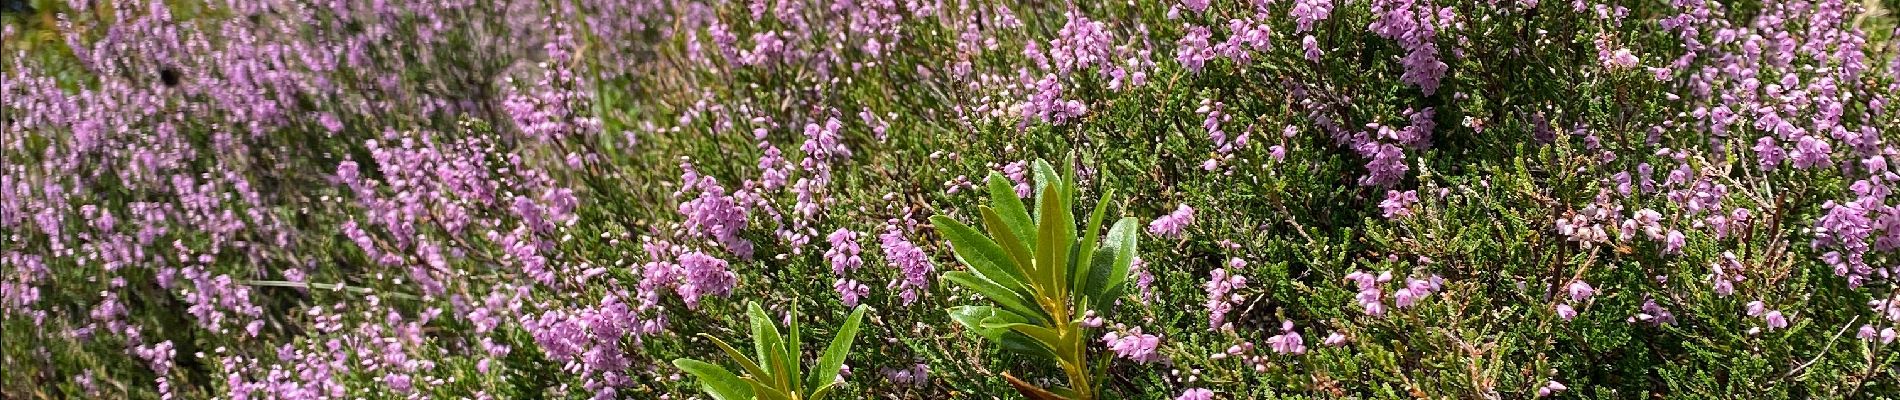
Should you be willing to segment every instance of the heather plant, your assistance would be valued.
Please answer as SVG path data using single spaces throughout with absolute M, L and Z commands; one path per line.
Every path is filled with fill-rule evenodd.
M 1892 0 L 1615 1 L 1357 0 L 1066 2 L 922 0 L 641 0 L 35 1 L 0 8 L 0 398 L 688 398 L 711 396 L 671 361 L 725 353 L 703 335 L 742 342 L 754 301 L 783 325 L 840 326 L 845 312 L 788 313 L 866 307 L 839 386 L 870 399 L 1010 398 L 1021 394 L 1197 400 L 1283 398 L 1900 398 L 1900 308 L 1893 267 L 1900 254 L 1900 203 L 1892 195 L 1900 46 Z M 1143 236 L 1123 269 L 1098 267 L 1091 252 L 1066 253 L 1066 268 L 1042 268 L 1041 226 L 1099 250 L 1120 243 L 1080 216 L 1109 212 L 1136 219 L 1119 234 Z M 1029 257 L 1019 262 L 974 204 L 990 204 Z M 966 254 L 972 236 L 1004 248 L 1002 261 Z M 1019 221 L 993 202 L 1006 192 L 1022 204 Z M 1088 210 L 1073 197 L 1111 198 Z
M 1096 206 L 1080 236 L 1075 230 L 1074 203 L 1077 187 L 1073 170 L 1060 177 L 1047 162 L 1036 160 L 1035 222 L 1009 181 L 1001 173 L 993 173 L 987 178 L 991 206 L 978 206 L 987 236 L 947 216 L 933 216 L 931 221 L 949 241 L 958 258 L 970 270 L 945 272 L 942 279 L 973 291 L 994 302 L 994 306 L 962 306 L 948 310 L 952 318 L 980 336 L 1013 351 L 1022 352 L 1055 362 L 1068 378 L 1068 387 L 1042 389 L 1010 376 L 1011 384 L 1031 399 L 1096 399 L 1100 388 L 1090 382 L 1100 379 L 1100 369 L 1088 361 L 1090 339 L 1085 319 L 1101 317 L 1120 298 L 1136 251 L 1137 241 L 1134 218 L 1122 218 L 1103 236 L 1101 230 L 1109 199 L 1106 195 Z
M 746 375 L 740 376 L 720 366 L 689 358 L 675 359 L 673 365 L 701 380 L 702 390 L 716 399 L 723 400 L 757 399 L 822 400 L 831 395 L 840 383 L 839 372 L 843 367 L 859 329 L 866 307 L 855 307 L 810 371 L 803 371 L 800 333 L 795 309 L 790 313 L 786 335 L 781 335 L 776 325 L 756 303 L 749 303 L 748 311 L 757 360 L 747 357 L 725 341 L 709 334 L 700 335 L 718 347 L 739 366 Z

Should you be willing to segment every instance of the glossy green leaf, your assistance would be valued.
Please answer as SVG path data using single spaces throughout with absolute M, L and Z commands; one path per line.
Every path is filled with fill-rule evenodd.
M 822 355 L 817 365 L 813 369 L 806 387 L 815 388 L 830 384 L 838 376 L 858 332 L 860 327 L 863 316 L 867 308 L 861 304 L 851 312 Z
M 722 367 L 692 359 L 681 358 L 673 361 L 675 366 L 700 380 L 702 389 L 709 395 L 718 400 L 746 400 L 752 398 L 754 391 L 744 380 Z
M 1086 293 L 1087 282 L 1091 275 L 1091 269 L 1094 263 L 1091 258 L 1100 244 L 1101 231 L 1110 197 L 1105 195 L 1098 202 L 1092 213 L 1088 224 L 1083 232 L 1083 240 L 1072 258 L 1070 274 L 1071 286 L 1077 292 Z
M 1090 262 L 1094 265 L 1082 294 L 1092 299 L 1094 308 L 1101 309 L 1119 297 L 1119 288 L 1126 280 L 1138 247 L 1138 229 L 1136 221 L 1132 218 L 1123 218 L 1110 229 L 1102 245 L 1091 258 Z
M 980 207 L 980 211 L 983 217 L 984 226 L 993 239 L 1018 266 L 1028 279 L 1025 283 L 1031 286 L 1032 292 L 1040 292 L 1041 285 L 1035 278 L 1039 273 L 1029 248 L 1022 238 L 1012 231 L 1000 215 L 994 210 L 987 207 Z
M 990 207 L 996 211 L 1001 220 L 1016 237 L 1026 240 L 1034 240 L 1034 226 L 1025 204 L 1014 190 L 1012 182 L 1001 174 L 993 171 L 987 179 L 989 194 L 991 201 Z M 1027 247 L 1033 247 L 1033 243 L 1026 243 Z
M 1017 378 L 1007 373 L 1002 374 L 1010 384 L 1014 388 L 1028 400 L 1066 400 L 1066 398 Z
M 1034 201 L 1039 207 L 1049 196 L 1051 188 L 1057 189 L 1054 196 L 1059 199 L 1064 192 L 1062 180 L 1051 164 L 1044 160 L 1038 159 L 1033 164 L 1035 179 L 1033 184 L 1036 189 Z M 1039 213 L 1036 218 L 1041 218 Z
M 938 215 L 931 218 L 932 223 L 950 244 L 959 261 L 967 266 L 978 275 L 1024 296 L 1032 295 L 1026 283 L 1028 277 L 1003 248 L 994 241 L 971 228 L 945 216 Z
M 802 364 L 803 355 L 801 346 L 802 340 L 798 317 L 797 300 L 794 296 L 789 307 L 789 318 L 787 328 L 787 334 L 785 355 L 788 375 L 785 380 L 788 384 L 783 387 L 795 394 L 802 393 L 803 388 L 796 386 L 804 380 Z
M 1029 319 L 1019 314 L 991 306 L 959 306 L 948 309 L 950 317 L 955 321 L 974 331 L 980 336 L 990 340 L 1000 340 L 1004 333 L 1010 332 L 1007 327 L 991 327 L 986 325 L 986 321 L 994 321 L 1021 323 L 1029 323 Z
M 1037 272 L 1042 275 L 1036 277 L 1039 284 L 1055 289 L 1057 293 L 1062 293 L 1061 289 L 1066 283 L 1059 274 L 1067 271 L 1068 260 L 1075 244 L 1076 228 L 1072 212 L 1059 197 L 1050 196 L 1039 200 L 1040 204 L 1038 211 L 1038 246 L 1035 250 L 1035 261 L 1038 265 Z M 1045 186 L 1050 190 L 1061 190 L 1053 183 Z
M 834 390 L 838 385 L 835 381 L 824 385 L 813 391 L 813 393 L 806 400 L 823 400 L 829 397 L 830 394 L 834 392 Z
M 747 374 L 755 376 L 769 376 L 754 361 L 748 358 L 725 341 L 706 333 L 701 333 L 700 336 L 710 340 L 715 346 L 720 348 L 730 358 L 737 362 Z
M 951 271 L 943 274 L 941 279 L 972 290 L 986 297 L 1006 310 L 1028 317 L 1033 321 L 1043 321 L 1047 319 L 1033 300 L 1021 297 L 1018 293 L 1008 290 L 993 282 L 971 273 L 960 271 Z
M 791 395 L 781 390 L 775 388 L 765 382 L 749 377 L 743 379 L 749 384 L 758 400 L 794 400 Z
M 776 326 L 758 304 L 749 302 L 749 315 L 754 338 L 757 356 L 764 365 L 768 375 L 759 379 L 764 379 L 774 387 L 782 387 L 789 386 L 787 368 L 793 368 L 794 364 L 787 362 L 782 337 L 778 331 Z
M 1051 328 L 1037 325 L 1000 320 L 993 318 L 984 322 L 985 328 L 1004 328 L 1030 337 L 1057 354 L 1069 354 L 1075 345 L 1067 342 L 1062 334 Z

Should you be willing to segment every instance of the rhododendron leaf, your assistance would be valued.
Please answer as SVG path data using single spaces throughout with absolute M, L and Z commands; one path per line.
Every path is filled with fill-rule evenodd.
M 1119 287 L 1125 283 L 1138 247 L 1138 223 L 1132 218 L 1122 218 L 1110 230 L 1102 245 L 1091 260 L 1094 265 L 1086 287 L 1082 290 L 1094 303 L 1094 308 L 1100 310 L 1113 303 L 1120 293 Z
M 1038 321 L 1046 319 L 1030 299 L 1022 297 L 1020 293 L 1010 290 L 977 275 L 962 271 L 951 271 L 943 274 L 941 279 L 972 290 L 994 301 L 1004 309 L 1032 319 L 1032 321 Z
M 1083 233 L 1084 237 L 1081 244 L 1071 259 L 1070 279 L 1072 279 L 1071 286 L 1076 292 L 1086 292 L 1087 280 L 1091 278 L 1093 262 L 1092 257 L 1100 243 L 1101 230 L 1110 196 L 1104 195 L 1098 202 Z M 1077 304 L 1090 304 L 1085 301 Z
M 822 400 L 828 397 L 838 385 L 835 381 L 824 385 L 813 391 L 813 393 L 806 400 Z
M 786 362 L 786 357 L 783 353 L 784 349 L 783 340 L 775 325 L 763 310 L 755 301 L 748 305 L 757 356 L 763 363 L 769 375 L 759 379 L 768 379 L 775 387 L 783 387 L 788 382 L 784 379 L 789 376 L 787 369 L 793 366 Z
M 722 400 L 746 400 L 752 398 L 754 391 L 748 383 L 722 367 L 693 359 L 682 358 L 672 361 L 675 366 L 700 380 L 702 390 L 715 399 Z
M 1035 231 L 1034 226 L 1026 206 L 1021 197 L 1017 195 L 1010 180 L 999 173 L 992 172 L 988 178 L 988 186 L 991 205 L 1011 232 L 1018 237 L 1033 240 Z
M 1057 354 L 1070 354 L 1074 347 L 1065 341 L 1062 334 L 1051 328 L 1030 324 L 997 320 L 993 318 L 984 322 L 985 326 L 989 328 L 1005 328 L 1025 335 L 1037 341 Z
M 751 386 L 753 393 L 758 400 L 793 400 L 792 396 L 767 384 L 757 379 L 749 377 L 743 379 Z
M 1006 321 L 1026 323 L 1028 319 L 1018 314 L 990 306 L 960 306 L 951 308 L 947 311 L 953 320 L 976 332 L 980 336 L 992 340 L 999 340 L 1005 332 L 1009 331 L 1005 328 L 993 328 L 985 326 L 985 321 L 996 318 Z
M 940 215 L 931 217 L 932 223 L 950 244 L 959 261 L 967 266 L 978 275 L 1011 290 L 1026 296 L 1030 293 L 1026 285 L 1027 277 L 1000 245 L 971 228 L 945 216 Z
M 1047 390 L 1042 389 L 1009 374 L 1006 372 L 1002 375 L 1014 388 L 1028 400 L 1065 400 L 1068 399 Z
M 1037 357 L 1052 361 L 1061 359 L 1054 351 L 1039 341 L 1021 333 L 1007 330 L 997 341 L 1004 350 Z
M 1039 159 L 1034 162 L 1034 184 L 1036 188 L 1034 200 L 1039 207 L 1049 197 L 1050 193 L 1056 194 L 1056 198 L 1060 199 L 1060 195 L 1065 193 L 1061 177 L 1047 161 Z M 1036 218 L 1042 218 L 1039 213 Z M 1057 190 L 1051 193 L 1051 189 Z M 1042 212 L 1038 209 L 1038 213 Z
M 700 336 L 710 340 L 715 346 L 719 348 L 740 365 L 747 374 L 755 376 L 767 376 L 767 374 L 752 360 L 742 354 L 728 343 L 716 337 L 706 333 L 701 333 Z
M 867 308 L 861 304 L 851 312 L 821 356 L 810 376 L 806 387 L 810 388 L 819 387 L 829 387 L 837 378 L 859 330 L 863 316 Z
M 786 378 L 787 385 L 782 386 L 791 392 L 799 393 L 801 388 L 797 387 L 803 380 L 801 334 L 798 319 L 797 300 L 795 296 L 790 302 L 788 310 L 787 338 L 785 342 L 786 349 L 785 353 L 788 376 Z
M 1035 261 L 1038 265 L 1037 270 L 1041 275 L 1037 276 L 1038 282 L 1046 288 L 1054 289 L 1060 294 L 1062 286 L 1066 284 L 1060 275 L 1067 270 L 1068 260 L 1075 244 L 1076 228 L 1072 212 L 1058 196 L 1049 196 L 1039 200 L 1040 206 L 1038 212 L 1038 246 L 1035 250 Z M 1053 183 L 1044 186 L 1049 190 L 1061 190 Z M 1066 299 L 1061 299 L 1061 304 L 1066 304 Z
M 1006 224 L 996 211 L 987 207 L 980 207 L 985 227 L 995 242 L 1013 259 L 1020 272 L 1028 279 L 1024 283 L 1031 286 L 1032 291 L 1040 291 L 1040 285 L 1033 277 L 1039 276 L 1028 246 L 1008 228 Z

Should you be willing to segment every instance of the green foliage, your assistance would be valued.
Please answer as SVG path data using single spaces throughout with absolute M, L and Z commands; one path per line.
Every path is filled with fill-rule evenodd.
M 789 337 L 781 335 L 776 325 L 756 302 L 750 302 L 747 314 L 750 320 L 756 361 L 740 352 L 727 342 L 704 332 L 700 336 L 710 341 L 741 367 L 745 375 L 741 376 L 717 365 L 689 358 L 674 359 L 675 366 L 699 379 L 702 391 L 718 400 L 758 399 L 763 400 L 824 400 L 836 391 L 839 374 L 859 330 L 866 307 L 861 305 L 853 310 L 810 371 L 802 370 L 799 327 L 795 308 L 790 317 L 791 323 L 787 328 Z
M 978 206 L 988 236 L 943 214 L 930 219 L 950 244 L 958 260 L 970 270 L 943 273 L 943 281 L 975 291 L 995 305 L 966 305 L 949 309 L 950 318 L 1002 348 L 1058 363 L 1069 379 L 1069 387 L 1044 390 L 1005 374 L 1013 387 L 1032 399 L 1054 398 L 1095 399 L 1099 388 L 1090 382 L 1097 373 L 1087 361 L 1089 335 L 1081 320 L 1088 311 L 1104 312 L 1120 297 L 1137 249 L 1136 224 L 1134 218 L 1121 218 L 1103 238 L 1100 233 L 1109 202 L 1106 195 L 1096 206 L 1079 239 L 1073 212 L 1076 182 L 1072 169 L 1060 177 L 1046 161 L 1038 160 L 1034 164 L 1037 210 L 1034 221 L 1006 178 L 994 172 L 987 179 L 991 206 Z

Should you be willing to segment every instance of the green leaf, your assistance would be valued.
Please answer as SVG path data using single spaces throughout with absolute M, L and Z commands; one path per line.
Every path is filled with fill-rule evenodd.
M 1048 196 L 1052 187 L 1058 191 L 1055 192 L 1060 198 L 1064 191 L 1062 180 L 1051 164 L 1045 160 L 1039 159 L 1034 162 L 1034 170 L 1035 180 L 1034 184 L 1036 188 L 1034 200 L 1038 206 L 1043 203 Z M 1037 215 L 1038 219 L 1042 216 Z
M 792 396 L 780 390 L 774 388 L 769 385 L 751 377 L 743 378 L 751 387 L 758 400 L 793 400 Z
M 757 356 L 765 365 L 768 375 L 760 378 L 769 380 L 771 387 L 782 387 L 789 386 L 787 369 L 795 366 L 790 363 L 786 362 L 786 357 L 783 353 L 784 349 L 783 340 L 775 325 L 759 305 L 752 301 L 749 305 L 749 313 L 754 339 Z
M 1076 228 L 1072 211 L 1066 206 L 1066 202 L 1056 196 L 1048 196 L 1039 200 L 1040 204 L 1038 212 L 1038 245 L 1035 249 L 1035 261 L 1038 265 L 1038 282 L 1046 288 L 1053 288 L 1058 293 L 1063 293 L 1062 288 L 1068 283 L 1059 275 L 1068 269 L 1067 262 L 1075 244 Z M 1054 183 L 1045 185 L 1045 190 L 1062 190 Z
M 1104 195 L 1098 202 L 1083 233 L 1084 239 L 1073 257 L 1091 257 L 1100 243 L 1101 230 L 1110 196 Z M 1069 274 L 1072 280 L 1071 286 L 1077 292 L 1087 293 L 1086 287 L 1091 276 L 1092 260 L 1085 260 L 1077 262 L 1071 262 L 1072 269 Z
M 729 371 L 719 366 L 692 359 L 682 358 L 672 361 L 675 366 L 700 380 L 702 389 L 715 399 L 720 400 L 746 400 L 752 398 L 754 391 L 746 382 Z
M 1029 288 L 1026 283 L 1028 277 L 1021 267 L 1014 262 L 999 244 L 966 225 L 944 216 L 938 215 L 931 218 L 932 223 L 950 244 L 959 261 L 981 276 L 1002 286 L 1025 296 L 1030 295 Z
M 1138 248 L 1138 233 L 1137 223 L 1134 218 L 1122 218 L 1110 229 L 1101 248 L 1097 249 L 1091 260 L 1093 265 L 1087 284 L 1083 290 L 1084 295 L 1092 299 L 1095 309 L 1100 310 L 1113 303 L 1120 293 L 1119 287 L 1125 282 Z
M 1029 323 L 1028 319 L 1018 314 L 991 306 L 957 306 L 947 310 L 953 320 L 977 333 L 978 335 L 990 340 L 1000 340 L 1004 334 L 1010 331 L 1006 328 L 994 328 L 986 326 L 984 322 L 994 318 L 1002 321 L 1024 323 Z
M 797 386 L 804 380 L 802 364 L 801 333 L 798 319 L 797 298 L 793 296 L 789 310 L 790 317 L 786 332 L 789 337 L 786 341 L 786 362 L 788 372 L 786 389 L 796 394 L 801 393 L 803 388 Z
M 1028 246 L 1024 243 L 1022 238 L 1018 236 L 1007 226 L 1007 222 L 994 210 L 987 207 L 979 207 L 983 220 L 986 229 L 994 240 L 1015 262 L 1028 279 L 1024 282 L 1030 286 L 1033 291 L 1040 292 L 1042 287 L 1033 277 L 1039 276 L 1038 269 L 1034 262 Z
M 824 400 L 838 386 L 836 382 L 832 382 L 824 385 L 815 390 L 807 400 Z
M 1059 356 L 1051 349 L 1037 340 L 1019 332 L 1007 331 L 997 340 L 1002 349 L 1043 359 L 1052 361 L 1061 360 Z
M 738 351 L 728 343 L 716 337 L 706 333 L 698 334 L 709 340 L 716 346 L 726 353 L 728 357 L 739 363 L 742 368 L 747 374 L 755 376 L 768 376 L 754 361 L 748 358 Z
M 1036 386 L 1013 376 L 1006 372 L 1002 375 L 1014 388 L 1028 400 L 1065 400 L 1065 398 Z
M 1057 354 L 1072 354 L 1074 345 L 1065 339 L 1061 333 L 1048 327 L 1023 323 L 999 320 L 994 317 L 983 322 L 988 329 L 1003 328 L 1028 336 Z
M 840 372 L 860 327 L 863 316 L 867 308 L 861 304 L 852 311 L 822 355 L 818 363 L 810 376 L 806 388 L 828 387 L 836 378 Z
M 1034 239 L 1034 228 L 1026 207 L 1022 200 L 1013 189 L 1013 183 L 998 172 L 992 172 L 987 180 L 991 205 L 996 211 L 1010 231 L 1018 237 L 1030 240 Z
M 1047 319 L 1033 301 L 1020 296 L 1017 292 L 1012 291 L 982 277 L 963 271 L 951 271 L 943 274 L 940 279 L 971 289 L 995 302 L 1007 310 L 1037 320 L 1043 320 Z

